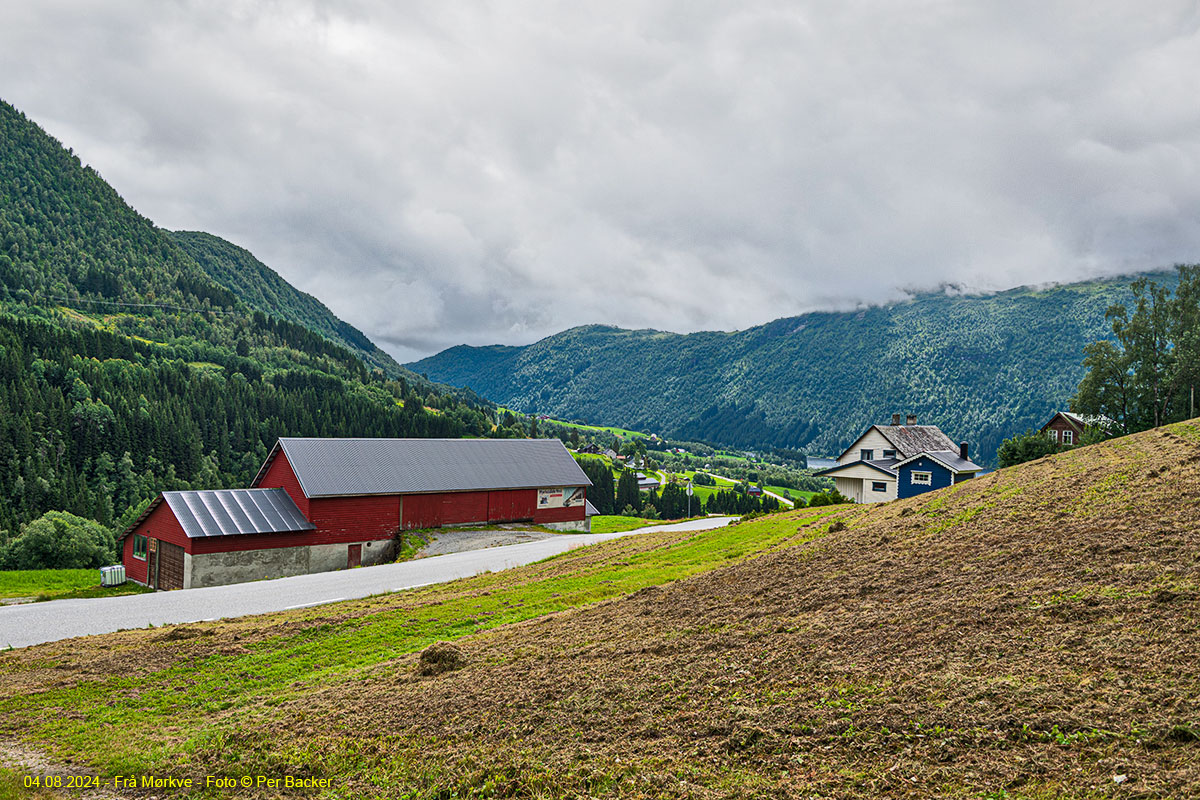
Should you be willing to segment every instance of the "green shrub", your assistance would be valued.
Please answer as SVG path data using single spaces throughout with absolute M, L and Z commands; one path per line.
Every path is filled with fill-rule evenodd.
M 1004 440 L 997 451 L 997 459 L 1000 467 L 1007 467 L 1037 459 L 1050 454 L 1061 452 L 1065 448 L 1047 435 L 1033 429 L 1029 429 L 1023 434 Z
M 20 534 L 0 550 L 0 569 L 73 569 L 96 568 L 114 563 L 117 555 L 115 538 L 112 531 L 95 521 L 60 511 L 49 511 L 37 519 L 23 526 Z
M 851 502 L 850 498 L 843 495 L 835 489 L 828 492 L 824 492 L 813 495 L 808 502 L 808 507 L 816 507 L 845 504 Z

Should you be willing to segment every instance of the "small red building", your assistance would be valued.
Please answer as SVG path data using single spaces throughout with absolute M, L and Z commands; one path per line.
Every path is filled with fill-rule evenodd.
M 395 539 L 401 530 L 459 525 L 527 521 L 560 529 L 587 530 L 586 476 L 559 440 L 280 438 L 248 489 L 162 493 L 122 536 L 120 544 L 129 578 L 163 589 L 217 585 L 381 563 L 393 557 Z
M 1095 417 L 1078 415 L 1070 412 L 1058 411 L 1051 418 L 1039 431 L 1048 436 L 1058 443 L 1067 446 L 1074 446 L 1080 444 L 1084 433 L 1090 428 L 1096 427 L 1106 429 L 1111 428 L 1111 421 L 1103 417 Z

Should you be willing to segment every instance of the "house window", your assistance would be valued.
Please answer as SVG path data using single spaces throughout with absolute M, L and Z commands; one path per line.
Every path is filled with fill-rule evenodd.
M 1058 430 L 1051 429 L 1045 432 L 1049 436 L 1051 440 L 1057 442 L 1058 440 Z
M 1073 445 L 1073 431 L 1068 430 L 1062 432 L 1062 443 L 1065 445 Z
M 889 459 L 896 459 L 896 451 L 893 449 L 886 449 L 882 451 L 882 458 L 886 460 Z
M 861 460 L 868 461 L 873 460 L 874 455 L 874 451 L 871 449 L 862 449 L 860 452 L 860 456 Z
M 142 535 L 137 535 L 135 534 L 133 538 L 133 557 L 140 559 L 145 560 L 147 553 L 147 537 Z
M 917 485 L 931 485 L 932 481 L 932 473 L 928 471 L 912 471 L 910 479 L 912 484 Z
M 872 492 L 887 492 L 887 487 L 886 482 L 879 481 L 877 482 L 872 482 Z

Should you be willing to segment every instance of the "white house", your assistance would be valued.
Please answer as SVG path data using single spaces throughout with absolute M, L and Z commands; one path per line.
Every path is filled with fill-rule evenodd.
M 903 425 L 900 414 L 894 414 L 891 425 L 873 425 L 847 448 L 837 459 L 837 466 L 814 473 L 818 476 L 833 477 L 837 491 L 858 503 L 883 502 L 912 494 L 914 487 L 900 487 L 901 467 L 924 453 L 936 455 L 939 464 L 949 463 L 948 480 L 953 483 L 970 477 L 982 469 L 968 460 L 966 442 L 957 445 L 936 426 L 916 425 L 916 416 L 908 415 Z M 931 483 L 921 483 L 922 491 L 926 487 L 937 488 Z

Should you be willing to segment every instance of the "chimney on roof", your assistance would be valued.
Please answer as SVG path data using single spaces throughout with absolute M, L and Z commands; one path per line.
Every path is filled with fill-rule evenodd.
M 916 415 L 912 414 L 908 414 L 906 418 L 906 425 L 916 425 L 917 419 Z
M 892 416 L 892 426 L 899 426 L 901 423 L 901 414 L 895 412 Z
M 965 461 L 969 460 L 968 453 L 968 443 L 964 441 L 960 443 L 960 447 L 959 454 L 961 459 Z

